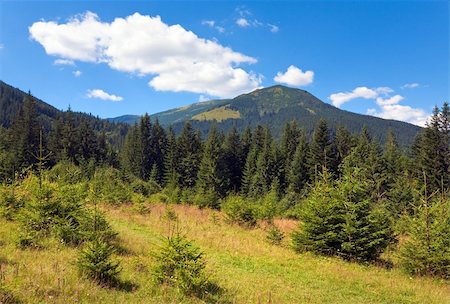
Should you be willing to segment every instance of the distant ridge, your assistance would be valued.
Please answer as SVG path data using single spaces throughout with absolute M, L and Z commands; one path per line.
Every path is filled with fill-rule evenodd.
M 151 115 L 151 119 L 158 119 L 163 126 L 173 125 L 175 131 L 179 131 L 186 120 L 190 120 L 195 127 L 200 129 L 206 135 L 212 123 L 216 123 L 218 128 L 226 132 L 234 125 L 241 131 L 247 126 L 254 127 L 258 125 L 268 125 L 276 138 L 280 138 L 285 124 L 290 121 L 295 120 L 310 136 L 320 118 L 325 118 L 331 129 L 335 129 L 339 125 L 345 126 L 350 132 L 357 133 L 366 125 L 374 138 L 384 142 L 389 128 L 393 130 L 397 137 L 399 144 L 403 146 L 411 145 L 416 135 L 422 128 L 405 122 L 391 120 L 387 120 L 371 116 L 354 113 L 339 109 L 323 101 L 304 90 L 277 85 L 261 89 L 245 94 L 240 95 L 232 99 L 207 101 L 169 110 Z M 139 120 L 139 116 L 133 115 L 125 115 L 109 120 L 125 122 L 132 124 Z

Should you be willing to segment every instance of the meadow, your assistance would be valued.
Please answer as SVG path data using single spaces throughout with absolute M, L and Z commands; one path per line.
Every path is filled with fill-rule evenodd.
M 147 201 L 136 208 L 136 204 L 127 204 L 119 206 L 104 205 L 100 207 L 114 230 L 118 233 L 120 248 L 116 257 L 121 263 L 122 270 L 120 277 L 122 284 L 114 288 L 103 287 L 92 281 L 79 277 L 75 263 L 78 253 L 78 249 L 65 246 L 52 239 L 47 240 L 44 249 L 20 249 L 14 244 L 18 227 L 16 222 L 0 219 L 0 280 L 6 291 L 1 295 L 0 302 L 7 303 L 21 302 L 26 303 L 203 303 L 199 298 L 185 296 L 174 287 L 156 285 L 152 277 L 154 258 L 152 252 L 158 249 L 163 239 L 174 225 L 205 252 L 207 264 L 207 270 L 211 280 L 217 283 L 223 291 L 219 301 L 226 303 L 450 303 L 450 286 L 446 280 L 426 277 L 412 277 L 396 268 L 388 269 L 379 265 L 363 265 L 344 261 L 338 258 L 317 256 L 309 253 L 297 254 L 290 247 L 290 232 L 297 228 L 296 220 L 275 219 L 274 223 L 286 236 L 279 246 L 269 244 L 266 239 L 268 224 L 260 220 L 256 228 L 250 229 L 230 224 L 221 212 L 183 204 L 171 205 Z M 167 209 L 176 214 L 176 221 L 167 218 Z M 395 263 L 395 255 L 390 257 Z

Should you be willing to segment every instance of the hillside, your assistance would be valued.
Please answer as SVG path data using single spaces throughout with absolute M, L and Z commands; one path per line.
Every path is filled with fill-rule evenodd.
M 28 94 L 19 89 L 0 81 L 0 127 L 4 127 L 9 128 L 13 122 L 21 107 L 25 98 Z M 128 130 L 128 125 L 120 121 L 113 122 L 93 116 L 93 115 L 80 112 L 71 112 L 75 123 L 77 126 L 81 120 L 85 120 L 97 131 L 101 131 L 105 130 L 110 142 L 116 145 L 120 144 L 123 140 Z M 63 114 L 68 112 L 59 110 L 42 100 L 34 96 L 33 97 L 36 103 L 36 108 L 38 115 L 38 119 L 46 132 L 51 130 L 53 121 Z
M 183 205 L 176 205 L 172 207 L 178 216 L 181 229 L 205 251 L 209 270 L 214 280 L 220 283 L 231 303 L 437 303 L 448 303 L 449 291 L 445 282 L 428 278 L 412 278 L 396 269 L 388 270 L 374 266 L 366 266 L 345 262 L 337 258 L 320 257 L 309 254 L 296 254 L 289 247 L 289 236 L 285 239 L 282 246 L 269 245 L 265 240 L 266 232 L 263 223 L 259 228 L 251 230 L 228 224 L 220 212 Z M 162 236 L 168 233 L 168 222 L 164 219 L 165 205 L 157 203 L 148 203 L 148 213 L 140 214 L 130 205 L 102 208 L 112 226 L 119 234 L 123 249 L 119 256 L 123 269 L 121 277 L 128 284 L 121 289 L 104 288 L 88 280 L 79 278 L 76 267 L 77 250 L 53 242 L 44 250 L 18 250 L 14 243 L 14 232 L 17 228 L 15 223 L 0 219 L 0 257 L 2 282 L 15 297 L 28 303 L 192 303 L 203 303 L 197 299 L 183 296 L 176 289 L 168 287 L 161 288 L 152 281 L 153 251 L 158 249 Z M 287 220 L 275 220 L 276 224 L 287 234 L 297 226 L 295 222 Z
M 358 114 L 342 110 L 320 100 L 308 92 L 303 90 L 277 85 L 241 95 L 229 100 L 216 100 L 194 104 L 151 115 L 153 119 L 158 119 L 162 125 L 167 126 L 172 124 L 176 131 L 180 130 L 184 121 L 189 120 L 193 122 L 194 127 L 201 129 L 203 133 L 207 133 L 212 123 L 217 123 L 218 128 L 227 131 L 234 125 L 241 131 L 247 126 L 254 127 L 258 125 L 268 125 L 276 138 L 280 138 L 285 124 L 290 121 L 297 120 L 299 126 L 304 128 L 307 134 L 311 134 L 320 118 L 325 118 L 333 130 L 339 125 L 347 127 L 352 133 L 357 133 L 366 125 L 373 136 L 384 143 L 388 128 L 392 129 L 396 135 L 400 145 L 404 146 L 411 145 L 420 127 L 408 123 L 392 120 L 387 120 L 371 116 Z M 134 122 L 138 120 L 139 116 L 127 116 L 127 122 Z M 120 120 L 120 117 L 112 120 Z

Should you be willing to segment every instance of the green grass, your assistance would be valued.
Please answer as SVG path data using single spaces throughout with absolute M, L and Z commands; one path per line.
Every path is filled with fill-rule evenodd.
M 249 230 L 228 224 L 219 212 L 181 205 L 173 207 L 178 216 L 180 228 L 204 250 L 212 280 L 227 290 L 227 296 L 231 303 L 355 303 L 449 303 L 450 293 L 448 281 L 426 278 L 412 278 L 396 269 L 390 271 L 379 267 L 348 263 L 336 258 L 319 257 L 311 254 L 296 254 L 289 247 L 289 237 L 286 237 L 282 246 L 269 245 L 265 239 L 267 227 L 262 224 L 260 228 Z M 2 286 L 20 300 L 27 303 L 71 303 L 76 301 L 83 303 L 200 303 L 198 299 L 185 297 L 172 288 L 156 285 L 152 280 L 153 259 L 150 253 L 158 248 L 162 235 L 168 235 L 169 223 L 164 218 L 165 206 L 151 203 L 149 214 L 137 214 L 130 205 L 119 208 L 104 207 L 103 210 L 114 229 L 118 232 L 125 252 L 118 256 L 123 268 L 121 278 L 124 283 L 122 288 L 114 289 L 103 288 L 87 280 L 80 278 L 74 265 L 77 255 L 77 249 L 67 248 L 55 242 L 49 242 L 45 250 L 19 250 L 14 245 L 17 225 L 0 219 L 0 257 Z M 296 222 L 285 220 L 279 220 L 275 223 L 288 235 Z
M 241 116 L 239 111 L 233 110 L 226 107 L 228 106 L 223 106 L 208 111 L 197 114 L 192 117 L 193 120 L 206 121 L 216 120 L 216 121 L 220 122 L 227 119 L 239 119 Z

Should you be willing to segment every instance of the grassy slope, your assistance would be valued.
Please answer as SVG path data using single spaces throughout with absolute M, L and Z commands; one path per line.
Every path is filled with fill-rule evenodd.
M 363 266 L 344 262 L 338 259 L 319 257 L 308 254 L 298 255 L 291 251 L 286 244 L 282 248 L 265 243 L 265 232 L 263 228 L 248 230 L 226 224 L 220 213 L 208 210 L 200 210 L 194 207 L 178 205 L 174 208 L 180 220 L 180 226 L 206 253 L 209 269 L 214 270 L 212 278 L 227 290 L 234 303 L 441 303 L 449 303 L 450 293 L 448 282 L 424 278 L 411 278 L 396 270 L 389 271 L 373 266 Z M 196 299 L 185 298 L 172 289 L 156 287 L 151 280 L 151 269 L 153 261 L 150 252 L 158 247 L 160 235 L 168 233 L 168 222 L 163 219 L 164 205 L 153 204 L 149 214 L 140 215 L 128 207 L 104 209 L 113 227 L 118 231 L 126 252 L 119 257 L 123 265 L 122 279 L 130 284 L 133 291 L 105 289 L 78 277 L 73 261 L 77 258 L 77 250 L 50 243 L 47 250 L 20 250 L 15 248 L 13 241 L 16 227 L 13 223 L 0 220 L 0 251 L 1 271 L 0 280 L 16 296 L 25 302 L 36 303 L 62 303 L 66 302 L 101 303 L 198 303 Z M 295 223 L 285 220 L 276 222 L 286 233 L 295 227 Z

